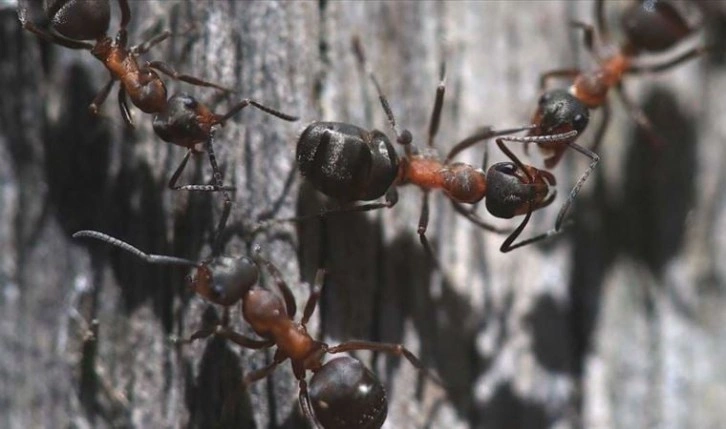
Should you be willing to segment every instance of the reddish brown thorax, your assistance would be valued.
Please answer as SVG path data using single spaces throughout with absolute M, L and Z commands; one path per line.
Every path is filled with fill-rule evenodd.
M 474 203 L 480 201 L 486 194 L 486 183 L 485 174 L 481 170 L 464 163 L 443 164 L 439 159 L 431 156 L 414 155 L 401 162 L 399 178 L 401 184 L 410 183 L 427 190 L 440 189 L 455 201 L 463 203 Z
M 100 38 L 91 53 L 104 64 L 113 78 L 120 81 L 126 92 L 131 99 L 133 104 L 145 113 L 159 113 L 166 107 L 167 94 L 165 85 L 157 73 L 147 67 L 140 67 L 135 56 L 126 49 L 114 44 L 112 39 L 108 37 Z
M 624 73 L 630 65 L 631 62 L 630 57 L 621 52 L 616 54 L 604 61 L 598 69 L 583 73 L 578 76 L 570 88 L 570 93 L 584 103 L 588 108 L 592 109 L 601 106 L 605 102 L 608 90 L 620 82 Z

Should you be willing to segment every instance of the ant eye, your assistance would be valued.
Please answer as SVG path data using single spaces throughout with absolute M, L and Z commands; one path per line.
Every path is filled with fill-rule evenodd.
M 197 102 L 194 98 L 190 97 L 189 97 L 184 99 L 184 106 L 191 109 L 195 109 L 197 106 L 198 104 Z
M 512 163 L 503 163 L 499 166 L 498 170 L 502 173 L 509 175 L 514 175 L 516 171 L 517 167 Z
M 588 117 L 585 117 L 587 116 L 581 114 L 577 114 L 573 119 L 573 127 L 578 131 L 583 131 L 587 125 L 588 123 Z
M 552 96 L 550 92 L 545 92 L 547 93 L 542 94 L 538 102 L 540 106 L 544 105 L 545 104 L 551 100 Z

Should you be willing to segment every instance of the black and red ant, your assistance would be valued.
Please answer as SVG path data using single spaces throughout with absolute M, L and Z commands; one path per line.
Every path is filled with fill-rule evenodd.
M 244 99 L 235 105 L 225 114 L 217 114 L 188 94 L 176 94 L 169 98 L 164 110 L 154 115 L 153 120 L 153 128 L 156 134 L 164 141 L 187 148 L 185 156 L 170 178 L 168 185 L 170 189 L 175 190 L 210 192 L 224 192 L 225 204 L 216 232 L 220 234 L 231 211 L 231 199 L 226 192 L 236 190 L 235 186 L 225 186 L 222 182 L 222 175 L 217 163 L 213 148 L 213 142 L 215 134 L 213 129 L 215 125 L 224 125 L 226 121 L 243 109 L 248 106 L 252 106 L 266 113 L 287 121 L 298 121 L 297 117 L 286 114 L 266 106 L 252 99 Z M 203 143 L 212 168 L 214 183 L 210 185 L 184 185 L 178 186 L 177 182 L 192 154 L 200 153 L 198 145 Z
M 379 83 L 367 64 L 363 50 L 358 39 L 354 38 L 353 49 L 358 60 L 375 86 L 388 121 L 396 136 L 396 141 L 404 147 L 404 156 L 400 159 L 387 136 L 379 130 L 367 130 L 351 124 L 336 122 L 312 122 L 302 133 L 297 144 L 297 162 L 302 175 L 308 179 L 317 190 L 343 204 L 342 208 L 321 213 L 357 211 L 365 211 L 394 206 L 398 202 L 397 185 L 414 184 L 424 192 L 418 231 L 421 243 L 431 256 L 432 252 L 425 234 L 428 225 L 429 207 L 428 198 L 430 190 L 441 189 L 452 203 L 455 210 L 478 226 L 493 232 L 505 232 L 484 222 L 472 211 L 466 209 L 462 204 L 474 204 L 486 197 L 486 209 L 495 217 L 504 218 L 525 215 L 524 220 L 505 240 L 499 249 L 504 252 L 544 239 L 558 232 L 553 230 L 513 244 L 528 222 L 533 211 L 546 207 L 554 201 L 555 191 L 549 188 L 557 183 L 553 174 L 523 164 L 504 144 L 506 140 L 545 142 L 572 139 L 579 133 L 574 129 L 551 136 L 547 135 L 524 137 L 500 137 L 533 128 L 529 126 L 505 130 L 495 130 L 487 126 L 455 145 L 444 160 L 433 153 L 433 143 L 438 130 L 445 89 L 443 68 L 428 129 L 428 151 L 420 153 L 412 143 L 412 134 L 407 130 L 399 131 L 392 111 Z M 511 161 L 494 164 L 486 171 L 461 162 L 452 162 L 452 158 L 461 151 L 477 143 L 495 137 L 498 146 Z M 353 202 L 374 200 L 385 195 L 385 202 L 354 205 Z
M 140 65 L 136 58 L 169 37 L 171 33 L 166 31 L 140 44 L 127 47 L 127 26 L 131 18 L 128 0 L 117 0 L 121 11 L 120 27 L 114 39 L 107 35 L 110 22 L 110 0 L 85 1 L 79 0 L 58 0 L 47 6 L 42 13 L 45 22 L 40 23 L 32 22 L 37 12 L 28 7 L 19 7 L 19 16 L 23 27 L 47 41 L 67 48 L 89 50 L 93 56 L 102 62 L 112 76 L 88 107 L 95 114 L 110 92 L 115 81 L 119 81 L 118 103 L 124 120 L 128 126 L 134 126 L 126 101 L 127 94 L 135 106 L 146 113 L 158 113 L 164 111 L 167 106 L 167 93 L 165 85 L 157 71 L 176 79 L 199 86 L 210 87 L 227 92 L 235 92 L 227 88 L 186 74 L 180 74 L 169 65 L 160 61 L 151 61 Z M 92 44 L 89 40 L 96 40 Z
M 214 335 L 227 339 L 245 348 L 258 349 L 277 347 L 272 363 L 245 376 L 244 382 L 246 386 L 267 376 L 281 363 L 289 359 L 300 389 L 299 401 L 303 414 L 314 426 L 318 423 L 327 429 L 342 428 L 379 428 L 387 416 L 387 402 L 385 390 L 374 374 L 355 358 L 341 357 L 323 363 L 324 355 L 363 350 L 388 353 L 405 357 L 410 363 L 440 384 L 438 378 L 428 372 L 417 357 L 401 344 L 383 343 L 364 341 L 350 341 L 332 347 L 311 337 L 306 328 L 320 298 L 325 273 L 322 268 L 317 271 L 313 287 L 299 322 L 293 320 L 297 310 L 293 294 L 277 268 L 260 254 L 260 249 L 256 245 L 252 258 L 218 256 L 199 262 L 172 256 L 148 254 L 121 240 L 96 231 L 84 230 L 73 234 L 73 238 L 92 238 L 122 249 L 149 263 L 190 266 L 195 267 L 196 273 L 191 282 L 192 289 L 207 300 L 224 307 L 223 321 L 213 326 L 204 326 L 189 337 L 176 342 L 187 343 Z M 235 332 L 229 326 L 229 308 L 241 300 L 243 317 L 261 339 L 254 339 Z M 260 276 L 259 266 L 265 266 L 282 294 L 282 298 L 270 291 L 256 286 Z M 314 372 L 308 388 L 307 371 Z
M 656 64 L 640 64 L 634 60 L 643 52 L 659 52 L 670 48 L 693 31 L 672 6 L 664 2 L 657 2 L 651 11 L 646 11 L 643 4 L 635 3 L 623 12 L 621 21 L 625 30 L 626 40 L 616 53 L 601 57 L 595 45 L 595 29 L 590 25 L 580 22 L 572 22 L 574 26 L 583 30 L 585 46 L 598 62 L 598 67 L 585 72 L 577 68 L 553 70 L 540 75 L 540 87 L 544 92 L 540 98 L 532 121 L 535 127 L 529 131 L 529 136 L 550 135 L 574 130 L 581 134 L 588 125 L 590 109 L 602 107 L 603 117 L 595 136 L 591 150 L 575 143 L 575 139 L 561 139 L 537 142 L 541 150 L 548 156 L 545 160 L 546 168 L 551 169 L 557 165 L 568 146 L 590 158 L 590 165 L 577 181 L 556 219 L 555 230 L 559 230 L 570 206 L 581 188 L 599 161 L 599 157 L 596 153 L 610 119 L 610 110 L 606 95 L 613 87 L 638 125 L 644 128 L 657 141 L 657 136 L 646 116 L 627 96 L 623 90 L 622 81 L 626 75 L 664 71 L 707 52 L 707 48 L 699 47 L 691 49 L 672 59 Z M 604 0 L 597 0 L 595 6 L 597 32 L 603 45 L 611 39 L 607 28 L 604 11 Z M 566 90 L 558 89 L 545 91 L 548 81 L 553 78 L 573 78 L 573 84 Z
M 300 389 L 299 402 L 303 413 L 315 428 L 319 425 L 327 429 L 356 428 L 379 428 L 387 417 L 387 403 L 385 390 L 375 376 L 356 359 L 347 357 L 333 359 L 323 364 L 324 355 L 363 350 L 387 353 L 404 357 L 414 366 L 440 385 L 439 379 L 426 370 L 418 358 L 401 344 L 371 342 L 367 341 L 350 341 L 334 346 L 313 339 L 307 331 L 306 325 L 313 313 L 320 297 L 325 273 L 323 269 L 319 269 L 316 274 L 314 285 L 305 305 L 302 318 L 299 323 L 293 320 L 297 310 L 294 300 L 283 300 L 271 291 L 254 286 L 243 299 L 242 308 L 243 317 L 262 340 L 247 338 L 248 345 L 242 347 L 257 349 L 277 346 L 273 361 L 269 365 L 247 374 L 243 384 L 248 385 L 268 376 L 281 363 L 289 359 Z M 285 298 L 291 293 L 285 281 L 276 281 L 277 285 Z M 309 386 L 306 377 L 307 370 L 313 373 Z

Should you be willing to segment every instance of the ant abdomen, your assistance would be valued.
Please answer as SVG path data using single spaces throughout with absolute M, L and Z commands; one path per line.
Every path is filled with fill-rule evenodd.
M 108 0 L 69 0 L 59 7 L 53 12 L 57 4 L 62 3 L 62 0 L 57 0 L 54 5 L 49 8 L 48 12 L 53 14 L 49 17 L 52 28 L 61 35 L 76 40 L 93 40 L 104 36 L 108 30 L 110 23 L 110 5 Z
M 223 306 L 231 306 L 243 298 L 252 285 L 256 284 L 259 277 L 259 271 L 256 264 L 249 257 L 235 257 L 219 256 L 210 262 L 201 265 L 197 268 L 197 272 L 192 284 L 194 291 L 210 301 Z
M 655 53 L 665 51 L 669 49 L 691 33 L 692 29 L 672 4 L 661 1 L 654 4 L 651 10 L 646 9 L 643 4 L 636 2 L 630 5 L 621 15 L 621 24 L 631 48 Z
M 376 429 L 381 427 L 387 417 L 387 402 L 385 390 L 374 374 L 359 361 L 350 357 L 344 356 L 329 361 L 318 370 L 311 379 L 309 390 L 309 395 L 316 419 L 326 429 L 340 429 L 344 428 L 359 429 Z
M 328 196 L 342 202 L 377 199 L 385 193 L 394 182 L 398 174 L 399 160 L 394 148 L 387 136 L 378 130 L 369 131 L 350 124 L 335 122 L 314 122 L 305 129 L 298 140 L 296 158 L 302 175 L 308 179 L 316 189 Z

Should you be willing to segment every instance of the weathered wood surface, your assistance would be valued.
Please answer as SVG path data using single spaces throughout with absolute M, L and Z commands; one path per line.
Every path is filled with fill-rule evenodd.
M 448 383 L 444 392 L 423 378 L 403 359 L 361 354 L 389 389 L 389 428 L 716 427 L 726 418 L 721 405 L 726 398 L 724 314 L 724 164 L 726 75 L 723 62 L 699 60 L 663 75 L 634 79 L 626 88 L 659 125 L 668 144 L 659 153 L 638 138 L 620 103 L 614 103 L 614 122 L 603 145 L 602 164 L 575 206 L 576 225 L 560 239 L 503 255 L 497 251 L 504 237 L 483 232 L 457 217 L 441 195 L 433 195 L 429 234 L 444 268 L 442 273 L 431 269 L 416 236 L 421 194 L 414 188 L 401 188 L 401 202 L 391 210 L 332 218 L 327 229 L 327 287 L 311 329 L 332 344 L 354 338 L 405 343 Z M 20 28 L 14 9 L 0 11 L 0 249 L 0 427 L 299 427 L 304 425 L 297 404 L 297 386 L 287 364 L 247 391 L 239 388 L 242 375 L 269 362 L 273 353 L 242 350 L 215 339 L 182 349 L 169 345 L 168 336 L 190 334 L 210 307 L 185 289 L 184 270 L 147 266 L 128 255 L 69 237 L 77 229 L 99 229 L 152 252 L 205 258 L 221 206 L 221 197 L 169 192 L 165 184 L 184 150 L 161 143 L 151 132 L 149 118 L 133 108 L 137 130 L 124 129 L 113 96 L 103 105 L 101 118 L 90 117 L 86 108 L 107 77 L 91 55 L 48 46 Z M 297 178 L 286 188 L 297 135 L 306 123 L 318 119 L 345 121 L 389 131 L 371 85 L 360 72 L 350 51 L 350 36 L 359 34 L 399 122 L 423 143 L 441 60 L 447 63 L 447 98 L 437 145 L 443 151 L 482 125 L 506 127 L 527 123 L 536 101 L 539 72 L 588 61 L 577 34 L 566 25 L 569 19 L 592 21 L 592 2 L 196 2 L 132 1 L 132 42 L 165 28 L 194 30 L 154 49 L 147 57 L 168 61 L 181 71 L 239 88 L 241 97 L 253 97 L 303 118 L 292 125 L 253 111 L 245 111 L 219 131 L 216 150 L 228 181 L 237 185 L 228 253 L 245 253 L 256 242 L 282 270 L 302 306 L 319 259 L 320 236 L 316 223 L 278 226 L 249 238 L 244 232 L 255 219 L 315 212 L 322 203 Z M 562 196 L 587 163 L 570 153 L 556 171 Z M 188 91 L 222 110 L 234 100 L 216 101 L 212 91 L 171 83 L 171 92 Z M 98 339 L 83 346 L 84 319 L 100 321 Z M 208 162 L 201 156 L 187 182 L 210 180 Z M 556 209 L 534 216 L 532 232 L 551 227 Z M 462 154 L 461 160 L 480 162 L 481 147 Z M 235 326 L 246 329 L 235 311 Z

